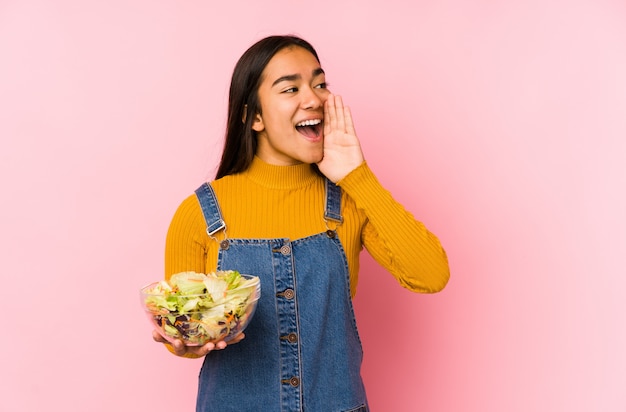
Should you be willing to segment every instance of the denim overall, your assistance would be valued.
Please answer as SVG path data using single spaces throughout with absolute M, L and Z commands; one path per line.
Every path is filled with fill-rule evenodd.
M 245 332 L 246 336 L 241 342 L 228 346 L 225 350 L 213 351 L 206 356 L 200 372 L 196 412 L 285 412 L 296 411 L 319 412 L 364 412 L 368 410 L 365 391 L 360 372 L 362 349 L 356 326 L 350 293 L 348 267 L 344 251 L 335 231 L 331 230 L 294 241 L 287 239 L 230 239 L 226 237 L 226 224 L 222 219 L 218 203 L 210 184 L 204 184 L 196 191 L 207 225 L 207 232 L 211 237 L 224 228 L 224 238 L 220 243 L 217 270 L 236 270 L 242 273 L 260 276 L 261 296 L 254 316 Z M 341 189 L 327 179 L 325 220 L 341 224 Z

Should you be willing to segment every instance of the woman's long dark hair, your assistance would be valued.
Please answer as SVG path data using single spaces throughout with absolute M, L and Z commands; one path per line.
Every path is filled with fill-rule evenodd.
M 227 127 L 224 148 L 220 164 L 216 174 L 216 179 L 247 170 L 253 160 L 257 147 L 257 138 L 256 133 L 252 128 L 256 115 L 261 113 L 258 95 L 258 90 L 262 81 L 262 73 L 273 56 L 283 49 L 291 47 L 301 47 L 312 53 L 319 62 L 319 58 L 314 48 L 307 41 L 295 36 L 288 35 L 284 36 L 272 36 L 264 38 L 253 45 L 241 56 L 234 69 L 230 86 Z

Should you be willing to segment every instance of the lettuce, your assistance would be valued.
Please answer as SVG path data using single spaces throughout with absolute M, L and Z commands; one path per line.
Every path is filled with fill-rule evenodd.
M 214 273 L 204 274 L 193 272 L 183 272 L 172 275 L 169 281 L 161 281 L 144 288 L 142 295 L 145 307 L 154 324 L 158 327 L 161 334 L 167 339 L 183 339 L 187 345 L 201 345 L 209 341 L 226 340 L 233 337 L 245 327 L 253 313 L 260 293 L 259 278 L 254 276 L 242 276 L 238 271 L 219 271 Z

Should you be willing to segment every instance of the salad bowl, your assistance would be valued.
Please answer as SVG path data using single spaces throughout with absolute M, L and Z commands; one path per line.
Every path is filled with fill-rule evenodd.
M 260 295 L 260 281 L 257 276 L 243 275 L 236 271 L 219 271 L 213 273 L 205 274 L 193 272 L 183 272 L 172 275 L 170 279 L 152 283 L 141 288 L 140 293 L 141 304 L 149 320 L 161 336 L 171 343 L 176 339 L 181 340 L 188 346 L 201 346 L 209 342 L 230 341 L 247 327 L 254 314 Z

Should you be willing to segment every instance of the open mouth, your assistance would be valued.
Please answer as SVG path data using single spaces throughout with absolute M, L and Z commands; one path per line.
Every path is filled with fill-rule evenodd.
M 323 129 L 322 120 L 320 119 L 315 119 L 313 120 L 307 120 L 296 124 L 296 130 L 307 138 L 310 139 L 316 139 L 321 137 Z

